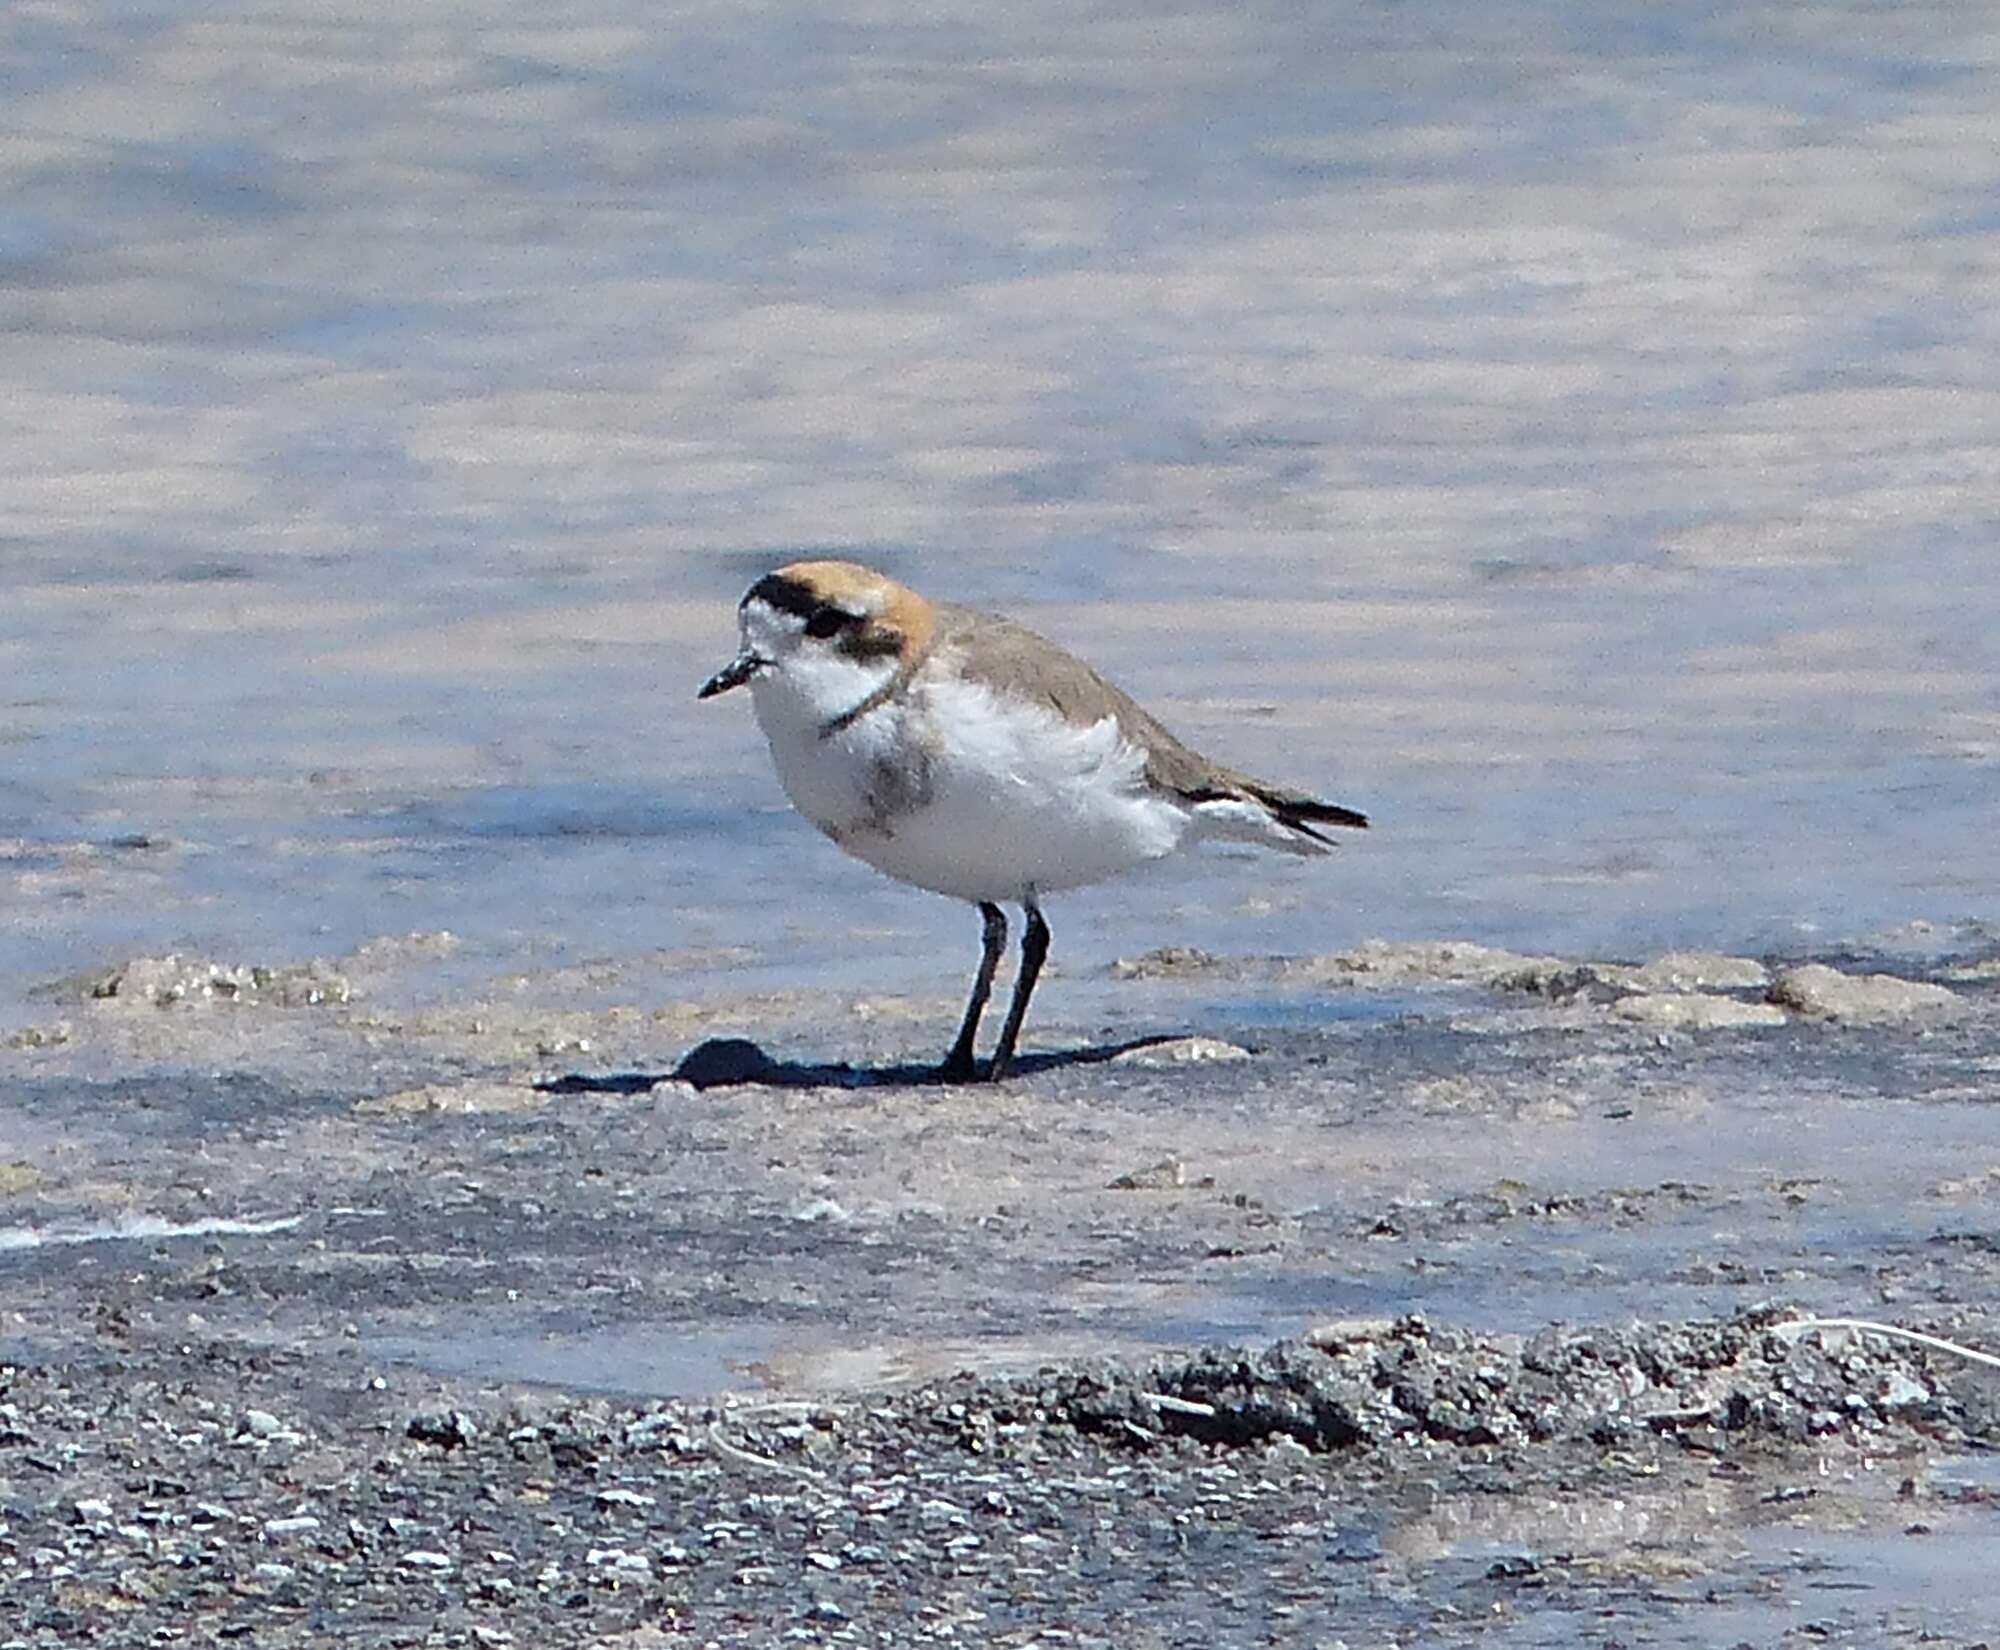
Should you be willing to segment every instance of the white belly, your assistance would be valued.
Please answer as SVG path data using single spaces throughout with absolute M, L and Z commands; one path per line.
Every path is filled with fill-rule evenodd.
M 776 688 L 752 692 L 781 782 L 794 805 L 848 852 L 897 879 L 953 897 L 1000 902 L 1090 884 L 1171 852 L 1181 845 L 1191 822 L 1188 810 L 1146 791 L 1143 755 L 1122 738 L 1114 719 L 1081 730 L 1051 713 L 998 700 L 984 688 L 960 681 L 934 681 L 824 739 L 820 720 Z

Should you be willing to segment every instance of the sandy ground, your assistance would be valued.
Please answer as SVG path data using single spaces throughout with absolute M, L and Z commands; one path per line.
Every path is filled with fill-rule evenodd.
M 308 966 L 249 968 L 149 958 L 53 988 L 40 1038 L 12 1054 L 5 1274 L 7 1589 L 35 1643 L 140 1641 L 170 1619 L 305 1644 L 315 1631 L 397 1643 L 419 1596 L 461 1637 L 541 1619 L 552 1643 L 618 1628 L 758 1644 L 794 1628 L 827 1642 L 933 1632 L 947 1596 L 976 1640 L 1025 1643 L 1044 1626 L 1110 1627 L 1107 1586 L 1149 1643 L 1192 1642 L 1175 1586 L 1144 1583 L 1167 1550 L 1117 1512 L 1129 1544 L 1085 1541 L 1092 1496 L 1168 1498 L 1246 1472 L 1257 1488 L 1206 1512 L 1205 1621 L 1232 1642 L 1284 1642 L 1285 1608 L 1326 1631 L 1443 1632 L 1487 1642 L 1705 1643 L 1718 1620 L 1754 1644 L 1816 1622 L 1834 1642 L 1973 1641 L 1995 1598 L 1976 1574 L 1950 1595 L 1932 1585 L 1951 1541 L 1990 1539 L 1977 1451 L 1989 1437 L 1990 1376 L 1867 1341 L 1765 1343 L 1764 1329 L 1812 1314 L 1874 1318 L 1992 1344 L 1997 1250 L 1987 1229 L 2000 1158 L 1992 968 L 1975 956 L 1909 974 L 1684 953 L 1623 965 L 1451 945 L 1371 946 L 1315 958 L 1241 962 L 1180 950 L 1130 958 L 1100 983 L 1140 1032 L 1045 1023 L 1025 1075 L 993 1090 L 922 1081 L 956 1006 L 945 999 L 675 998 L 661 987 L 704 957 L 509 978 L 472 997 L 409 991 L 451 948 L 431 935 Z M 1471 1406 L 1343 1431 L 1258 1423 L 1177 1444 L 1140 1409 L 1077 1405 L 1073 1372 L 1109 1368 L 1114 1390 L 1216 1392 L 1145 1371 L 1164 1349 L 1267 1342 L 1314 1329 L 1375 1359 L 1416 1339 Z M 907 1550 L 865 1589 L 812 1590 L 828 1513 L 780 1509 L 799 1483 L 880 1485 L 894 1454 L 933 1499 L 1040 1497 L 1061 1550 L 1038 1605 L 998 1610 L 1019 1557 L 981 1539 L 949 1552 L 949 1586 Z M 564 1617 L 565 1585 L 490 1594 L 457 1540 L 433 1576 L 421 1554 L 505 1508 L 512 1577 L 578 1565 L 585 1615 Z M 1531 1338 L 1555 1325 L 1606 1325 L 1672 1349 L 1535 1360 Z M 606 1494 L 637 1471 L 619 1542 L 517 1509 Z M 423 1511 L 384 1544 L 374 1488 L 408 1469 Z M 550 1502 L 547 1441 L 575 1434 L 594 1467 Z M 1359 1590 L 1285 1570 L 1333 1542 L 1368 1577 Z M 756 1559 L 700 1534 L 753 1508 Z M 234 1532 L 250 1545 L 175 1568 L 163 1556 Z M 146 1480 L 173 1481 L 235 1522 L 164 1504 Z M 1004 1448 L 937 1417 L 1002 1414 Z M 1277 1006 L 1260 1027 L 1212 1006 L 1250 996 Z M 313 1517 L 306 1562 L 283 1550 L 287 1517 Z M 1753 1307 L 1725 1354 L 1689 1350 Z M 781 1578 L 726 1586 L 711 1561 Z M 1639 1464 L 1606 1445 L 1637 1425 Z M 128 1497 L 160 1504 L 135 1537 Z M 1276 1541 L 1252 1574 L 1241 1541 Z M 1641 1517 L 1616 1475 L 1644 1481 Z

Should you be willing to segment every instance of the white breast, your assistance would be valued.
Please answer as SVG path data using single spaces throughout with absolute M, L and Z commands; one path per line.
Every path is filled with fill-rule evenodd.
M 958 898 L 1003 902 L 1092 883 L 1175 850 L 1190 828 L 1189 810 L 1149 792 L 1143 781 L 1144 754 L 1124 738 L 1114 718 L 1081 728 L 1042 708 L 1001 698 L 979 684 L 947 672 L 928 672 L 904 694 L 824 738 L 825 716 L 777 679 L 753 682 L 756 709 L 782 783 L 796 807 L 850 853 L 899 880 Z

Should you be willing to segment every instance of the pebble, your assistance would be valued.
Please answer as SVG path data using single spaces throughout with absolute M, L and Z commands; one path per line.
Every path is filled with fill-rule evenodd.
M 1881 1390 L 1875 1401 L 1882 1410 L 1892 1412 L 1915 1408 L 1929 1403 L 1934 1395 L 1929 1389 L 1900 1370 L 1891 1370 L 1883 1380 Z
M 1644 993 L 1622 998 L 1611 1004 L 1611 1014 L 1636 1023 L 1671 1030 L 1712 1030 L 1775 1027 L 1789 1023 L 1785 1010 L 1770 1003 L 1745 1001 L 1727 996 L 1674 991 Z
M 1188 1183 L 1184 1165 L 1178 1158 L 1166 1158 L 1145 1167 L 1122 1174 L 1108 1182 L 1108 1190 L 1171 1190 L 1183 1188 Z
M 1112 977 L 1122 979 L 1164 979 L 1185 978 L 1213 972 L 1225 966 L 1221 957 L 1195 947 L 1170 945 L 1160 947 L 1134 957 L 1117 959 L 1111 966 Z
M 405 1425 L 405 1435 L 417 1441 L 430 1443 L 446 1449 L 467 1447 L 479 1438 L 479 1428 L 464 1412 L 455 1409 L 439 1414 L 419 1414 L 411 1417 Z
M 1896 1023 L 1940 1019 L 1953 1015 L 1964 1006 L 1964 999 L 1944 985 L 1902 979 L 1885 973 L 1851 976 L 1824 964 L 1805 964 L 1783 970 L 1771 984 L 1768 1001 L 1806 1017 L 1858 1024 Z
M 775 1070 L 771 1057 L 753 1040 L 724 1036 L 707 1040 L 688 1052 L 678 1064 L 672 1074 L 675 1080 L 698 1089 L 759 1082 Z
M 478 1081 L 465 1083 L 429 1084 L 356 1101 L 353 1109 L 358 1116 L 384 1116 L 424 1114 L 461 1115 L 509 1114 L 536 1111 L 548 1104 L 548 1094 L 530 1085 L 502 1082 Z
M 1576 965 L 1563 959 L 1523 954 L 1466 941 L 1398 942 L 1371 940 L 1345 952 L 1299 960 L 1284 970 L 1289 977 L 1331 983 L 1351 982 L 1358 975 L 1400 982 L 1405 981 L 1499 985 L 1517 989 L 1534 989 L 1534 982 L 1573 970 Z
M 1148 1043 L 1122 1051 L 1113 1057 L 1111 1064 L 1156 1067 L 1167 1067 L 1199 1063 L 1228 1063 L 1248 1060 L 1252 1057 L 1250 1051 L 1238 1045 L 1206 1036 L 1191 1036 L 1160 1042 Z
M 60 982 L 53 989 L 63 996 L 73 991 L 99 1001 L 115 1000 L 162 1007 L 189 1001 L 215 1001 L 288 1007 L 346 1004 L 354 992 L 349 978 L 323 960 L 273 966 L 225 963 L 172 954 L 133 958 L 88 979 Z
M 1705 951 L 1672 951 L 1636 968 L 1612 964 L 1592 965 L 1608 982 L 1641 992 L 1677 992 L 1762 989 L 1770 982 L 1769 970 L 1758 960 Z
M 1158 1572 L 1195 1590 L 1215 1578 L 1249 1600 L 1259 1564 L 1280 1578 L 1322 1575 L 1334 1521 L 1367 1521 L 1398 1495 L 1617 1499 L 1634 1493 L 1635 1473 L 1708 1475 L 1723 1462 L 1752 1495 L 1841 1443 L 1887 1455 L 1920 1448 L 1961 1450 L 2000 1434 L 1989 1389 L 1947 1360 L 1865 1334 L 1832 1338 L 1768 1309 L 1710 1321 L 1672 1321 L 1488 1335 L 1409 1317 L 1326 1324 L 1308 1341 L 1049 1365 L 1008 1375 L 963 1375 L 800 1412 L 517 1396 L 465 1413 L 464 1446 L 448 1451 L 406 1445 L 407 1407 L 342 1390 L 328 1412 L 269 1371 L 217 1363 L 142 1363 L 85 1388 L 73 1370 L 8 1369 L 3 1426 L 65 1443 L 63 1488 L 41 1500 L 22 1489 L 5 1508 L 5 1644 L 142 1643 L 226 1608 L 258 1613 L 257 1643 L 307 1643 L 308 1623 L 360 1608 L 382 1623 L 433 1623 L 448 1608 L 456 1643 L 652 1643 L 629 1626 L 667 1597 L 694 1622 L 741 1616 L 719 1643 L 775 1643 L 804 1622 L 817 1642 L 904 1643 L 908 1600 L 1016 1599 L 1024 1628 L 1060 1627 Z M 282 1452 L 227 1448 L 247 1400 L 265 1396 L 312 1420 L 315 1449 L 308 1472 Z M 748 1460 L 663 1455 L 661 1438 L 702 1431 L 724 1413 Z M 809 1431 L 817 1477 L 774 1473 L 758 1459 L 791 1461 Z M 1453 1608 L 1492 1603 L 1459 1567 L 1450 1580 Z M 155 1508 L 166 1518 L 127 1544 L 108 1531 Z M 292 1538 L 280 1559 L 257 1539 Z

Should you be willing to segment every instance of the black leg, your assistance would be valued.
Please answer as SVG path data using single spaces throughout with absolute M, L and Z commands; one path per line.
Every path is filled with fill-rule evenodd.
M 1012 1064 L 1021 1027 L 1049 946 L 1050 931 L 1033 897 L 1031 893 L 1022 900 L 1027 922 L 1021 948 L 1021 961 L 1008 1014 L 989 1070 L 989 1080 L 998 1081 L 1004 1077 Z
M 974 1042 L 1007 937 L 1007 923 L 1004 911 L 996 904 L 981 901 L 979 907 L 983 923 L 983 953 L 959 1034 L 938 1075 L 946 1081 L 970 1081 L 975 1077 Z

